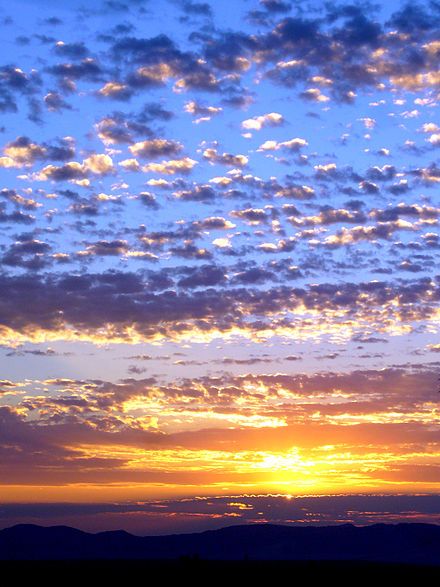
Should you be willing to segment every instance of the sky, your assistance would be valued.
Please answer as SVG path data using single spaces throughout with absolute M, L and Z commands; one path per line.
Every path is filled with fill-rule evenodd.
M 343 2 L 270 0 L 100 0 L 89 4 L 78 0 L 18 0 L 0 5 L 2 52 L 0 73 L 0 528 L 20 522 L 63 523 L 93 531 L 122 528 L 141 534 L 191 531 L 249 522 L 304 523 L 440 522 L 439 378 L 440 374 L 439 167 L 440 131 L 440 2 L 434 1 Z

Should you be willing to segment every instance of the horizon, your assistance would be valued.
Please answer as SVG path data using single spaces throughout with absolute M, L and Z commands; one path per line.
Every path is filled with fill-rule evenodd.
M 285 525 L 255 524 L 226 527 L 208 532 L 162 536 L 134 536 L 125 532 L 84 533 L 71 527 L 59 526 L 46 528 L 41 526 L 20 525 L 0 531 L 0 558 L 4 561 L 30 563 L 29 569 L 38 570 L 41 563 L 60 561 L 65 565 L 74 563 L 76 568 L 85 570 L 89 564 L 100 564 L 104 561 L 120 565 L 121 570 L 129 570 L 134 561 L 143 561 L 151 571 L 152 565 L 166 560 L 170 563 L 199 565 L 204 561 L 229 566 L 232 562 L 246 564 L 247 571 L 257 570 L 254 565 L 269 564 L 279 571 L 282 564 L 335 564 L 346 572 L 353 563 L 381 569 L 377 565 L 396 565 L 396 570 L 413 569 L 438 571 L 439 560 L 438 545 L 440 538 L 440 526 L 431 524 L 400 524 L 377 524 L 361 527 L 350 524 L 331 526 L 308 526 L 294 527 Z
M 232 524 L 206 530 L 200 530 L 192 532 L 187 532 L 167 534 L 135 534 L 121 528 L 113 530 L 105 530 L 91 531 L 83 530 L 74 526 L 68 526 L 61 524 L 47 525 L 31 523 L 17 523 L 11 526 L 0 528 L 0 533 L 4 530 L 8 530 L 20 528 L 36 528 L 46 530 L 63 528 L 64 529 L 78 531 L 86 534 L 95 535 L 113 533 L 117 534 L 121 532 L 138 538 L 146 538 L 182 536 L 196 534 L 200 534 L 221 532 L 224 530 L 232 530 L 237 528 L 260 527 L 304 529 L 309 528 L 326 530 L 341 527 L 350 527 L 358 529 L 376 526 L 429 526 L 436 527 L 438 524 L 426 522 L 407 522 L 403 521 L 391 523 L 377 522 L 369 524 L 357 524 L 350 522 L 345 522 L 322 525 L 314 523 L 302 524 L 260 522 L 257 521 L 248 523 Z
M 0 528 L 26 521 L 44 525 L 61 520 L 86 531 L 120 528 L 151 535 L 200 531 L 244 523 L 314 524 L 422 522 L 440 524 L 440 269 L 439 197 L 440 5 L 430 0 L 377 3 L 273 0 L 206 1 L 180 0 L 99 0 L 89 7 L 81 1 L 19 0 L 0 9 L 5 54 L 0 65 L 0 398 Z

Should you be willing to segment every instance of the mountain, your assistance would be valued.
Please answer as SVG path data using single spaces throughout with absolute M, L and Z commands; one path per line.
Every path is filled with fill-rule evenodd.
M 116 560 L 173 560 L 180 559 L 230 561 L 248 560 L 262 561 L 359 561 L 429 565 L 440 565 L 440 526 L 428 524 L 377 524 L 358 528 L 350 524 L 323 527 L 317 526 L 302 527 L 262 524 L 235 526 L 200 533 L 147 537 L 138 537 L 123 531 L 104 532 L 93 534 L 63 526 L 43 527 L 35 525 L 17 525 L 0 531 L 0 560 Z

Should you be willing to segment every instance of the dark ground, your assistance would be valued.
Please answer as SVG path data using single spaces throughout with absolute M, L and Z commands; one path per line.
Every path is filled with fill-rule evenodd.
M 222 584 L 226 587 L 233 585 L 238 581 L 244 585 L 263 582 L 267 584 L 300 585 L 299 581 L 321 580 L 325 581 L 332 580 L 353 585 L 373 580 L 388 581 L 402 580 L 419 582 L 428 580 L 438 584 L 440 577 L 440 567 L 432 566 L 353 562 L 339 562 L 245 561 L 210 561 L 184 559 L 172 561 L 121 561 L 115 560 L 93 561 L 0 561 L 0 580 L 9 577 L 9 584 L 22 584 L 40 582 L 44 585 L 67 584 L 86 586 L 97 580 L 99 584 L 150 585 L 165 581 L 166 586 L 169 581 L 184 582 L 190 585 L 199 584 Z

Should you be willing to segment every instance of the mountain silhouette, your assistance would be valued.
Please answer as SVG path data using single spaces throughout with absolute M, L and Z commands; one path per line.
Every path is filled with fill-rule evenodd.
M 250 560 L 255 561 L 362 561 L 366 562 L 429 565 L 440 565 L 440 526 L 428 524 L 401 523 L 397 524 L 378 524 L 362 527 L 346 524 L 338 526 L 311 526 L 301 527 L 265 524 L 234 526 L 199 533 L 141 537 L 132 535 L 124 531 L 112 531 L 93 534 L 64 526 L 45 527 L 34 525 L 17 525 L 0 531 L 0 560 L 31 560 L 35 561 L 54 560 L 174 560 L 178 559 L 224 561 Z

